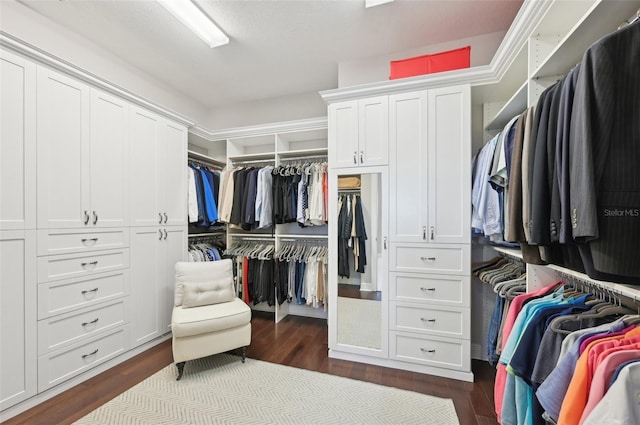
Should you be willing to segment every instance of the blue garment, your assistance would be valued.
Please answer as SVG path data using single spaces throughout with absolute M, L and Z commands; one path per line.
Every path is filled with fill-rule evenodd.
M 496 352 L 498 334 L 503 316 L 503 312 L 505 299 L 499 295 L 497 295 L 494 309 L 489 327 L 487 341 L 487 350 L 488 362 L 495 367 L 499 361 L 499 356 Z
M 197 226 L 208 226 L 206 214 L 205 205 L 204 185 L 202 175 L 197 167 L 191 166 L 194 172 L 194 176 L 196 185 L 196 190 L 198 209 L 198 219 Z
M 208 214 L 210 222 L 215 223 L 219 218 L 217 206 L 218 193 L 215 186 L 219 187 L 219 180 L 217 185 L 215 184 L 215 180 L 214 173 L 209 170 L 204 169 L 204 174 L 211 190 L 211 197 L 207 196 L 206 198 L 207 206 L 207 210 L 211 212 L 211 214 Z
M 217 210 L 215 210 L 215 204 L 212 183 L 208 178 L 207 173 L 204 169 L 198 169 L 202 179 L 203 185 L 204 203 L 206 215 L 206 220 L 208 225 L 216 221 L 217 219 Z
M 304 276 L 306 264 L 302 261 L 296 262 L 295 278 L 295 282 L 296 304 L 306 304 L 306 300 L 303 296 L 304 292 Z

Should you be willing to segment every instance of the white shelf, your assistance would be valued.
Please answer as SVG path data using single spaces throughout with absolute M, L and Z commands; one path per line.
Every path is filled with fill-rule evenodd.
M 203 162 L 210 163 L 210 164 L 222 167 L 226 166 L 226 161 L 219 160 L 209 156 L 196 152 L 197 151 L 188 150 L 188 159 L 192 159 Z
M 526 80 L 517 90 L 491 121 L 486 125 L 485 130 L 501 130 L 513 117 L 522 113 L 527 107 L 527 91 L 528 83 Z
M 634 15 L 639 6 L 638 2 L 632 1 L 621 1 L 604 0 L 596 2 L 591 9 L 569 32 L 548 55 L 547 57 L 532 74 L 532 78 L 554 77 L 564 75 L 581 61 L 584 53 L 592 44 L 601 38 L 615 31 L 622 22 Z
M 307 234 L 280 234 L 279 236 L 278 234 L 278 239 L 282 240 L 286 240 L 290 239 L 294 240 L 299 239 L 328 239 L 328 235 L 324 234 L 325 235 Z
M 553 264 L 542 266 L 537 266 L 547 268 L 565 276 L 569 276 L 597 287 L 605 288 L 616 294 L 629 298 L 636 302 L 640 302 L 640 286 L 636 286 L 592 279 L 587 275 L 583 273 Z M 491 246 L 496 251 L 507 256 L 521 260 L 523 260 L 522 254 L 519 249 Z

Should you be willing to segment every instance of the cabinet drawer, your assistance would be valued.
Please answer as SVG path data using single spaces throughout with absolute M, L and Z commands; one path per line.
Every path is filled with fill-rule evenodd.
M 71 348 L 39 357 L 38 362 L 38 390 L 43 391 L 98 365 L 122 353 L 128 349 L 129 333 L 128 324 L 110 333 L 96 337 L 82 344 L 77 344 Z
M 38 285 L 38 319 L 43 319 L 55 315 L 65 313 L 123 297 L 129 294 L 129 270 L 123 270 L 115 272 L 99 274 L 86 277 L 52 282 Z
M 98 250 L 115 249 L 121 249 L 129 246 L 129 229 L 113 229 L 111 230 L 90 231 L 56 230 L 38 230 L 38 256 L 53 255 L 84 252 L 89 252 Z
M 390 302 L 390 328 L 395 330 L 445 336 L 449 337 L 469 339 L 470 327 L 469 309 L 441 308 L 414 304 Z
M 423 302 L 431 304 L 446 305 L 465 307 L 470 306 L 470 276 L 438 275 L 397 272 L 390 272 L 390 296 L 391 300 L 415 302 Z
M 390 261 L 391 269 L 395 271 L 416 272 L 426 272 L 446 274 L 469 275 L 470 261 L 470 246 L 430 247 L 422 245 L 401 245 L 391 244 L 391 257 Z
M 38 258 L 38 282 L 40 283 L 94 274 L 104 272 L 128 268 L 129 264 L 129 249 L 122 250 L 102 251 L 91 254 L 75 254 L 41 257 Z
M 117 301 L 91 309 L 85 309 L 80 312 L 75 312 L 39 321 L 38 324 L 38 350 L 40 356 L 51 351 L 87 338 L 90 336 L 124 324 L 126 320 L 126 300 L 122 299 Z
M 434 337 L 422 337 L 418 335 L 392 331 L 390 333 L 390 344 L 391 358 L 401 361 L 405 361 L 437 367 L 466 371 L 470 371 L 470 342 L 467 340 L 458 340 L 446 338 Z

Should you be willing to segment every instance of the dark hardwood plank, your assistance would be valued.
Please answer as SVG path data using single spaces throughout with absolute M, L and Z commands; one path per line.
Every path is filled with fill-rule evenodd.
M 276 325 L 272 313 L 254 312 L 252 322 L 252 342 L 247 352 L 247 357 L 281 364 L 404 389 L 453 400 L 461 425 L 497 425 L 493 407 L 493 383 L 496 371 L 486 362 L 474 361 L 472 365 L 475 376 L 475 383 L 467 383 L 428 375 L 328 358 L 328 330 L 326 320 L 289 316 Z M 6 425 L 28 424 L 33 425 L 69 424 L 73 422 L 164 367 L 172 363 L 171 341 L 166 341 L 127 361 L 33 408 L 5 422 Z

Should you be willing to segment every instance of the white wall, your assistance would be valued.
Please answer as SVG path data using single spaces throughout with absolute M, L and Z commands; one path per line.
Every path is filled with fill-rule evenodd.
M 426 54 L 430 54 L 467 46 L 471 46 L 470 67 L 489 64 L 503 39 L 506 32 L 496 32 L 463 39 L 425 46 L 417 49 L 413 49 L 382 56 L 373 57 L 361 60 L 348 61 L 340 62 L 338 70 L 338 88 L 346 87 L 389 80 L 390 61 L 405 59 Z
M 0 0 L 0 29 L 11 35 L 61 59 L 112 83 L 128 91 L 153 102 L 171 111 L 197 122 L 206 122 L 207 109 L 202 105 L 118 58 L 117 56 L 71 31 L 55 23 L 14 0 Z
M 325 117 L 327 113 L 327 106 L 317 92 L 313 92 L 256 101 L 226 106 L 210 110 L 206 127 L 211 130 L 217 130 L 263 124 L 310 118 Z

